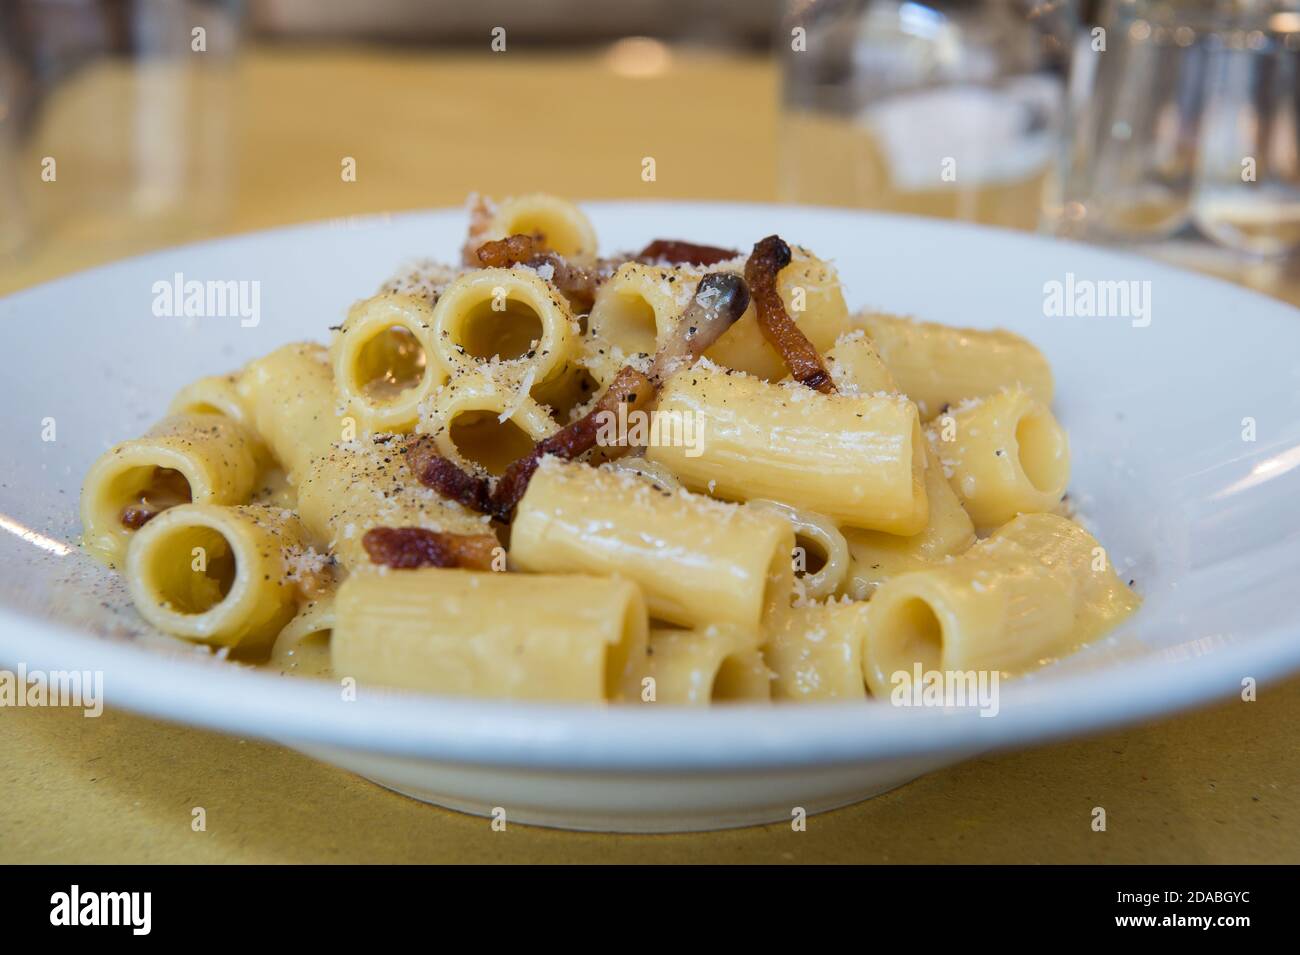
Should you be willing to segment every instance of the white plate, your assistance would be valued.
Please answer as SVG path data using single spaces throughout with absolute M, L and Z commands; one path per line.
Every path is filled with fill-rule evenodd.
M 424 799 L 482 814 L 501 806 L 510 820 L 589 829 L 661 831 L 744 825 L 844 805 L 980 751 L 1091 731 L 1240 693 L 1244 679 L 1273 679 L 1300 664 L 1300 311 L 1215 280 L 1091 248 L 963 225 L 808 208 L 746 205 L 611 203 L 588 206 L 605 249 L 635 248 L 654 237 L 684 237 L 742 248 L 773 231 L 836 260 L 851 306 L 874 306 L 953 324 L 1011 328 L 1044 349 L 1059 380 L 1056 411 L 1072 434 L 1073 493 L 1125 578 L 1134 578 L 1147 603 L 1131 621 L 1098 646 L 1022 681 L 1002 685 L 999 715 L 982 719 L 975 710 L 902 709 L 883 704 L 720 708 L 706 712 L 574 708 L 374 693 L 344 703 L 339 688 L 221 664 L 191 647 L 136 632 L 143 629 L 111 576 L 45 540 L 75 542 L 80 477 L 108 444 L 144 431 L 179 387 L 197 376 L 224 371 L 292 339 L 323 339 L 347 308 L 412 257 L 454 257 L 466 223 L 460 210 L 311 225 L 170 250 L 60 280 L 0 301 L 6 411 L 0 426 L 0 665 L 103 670 L 107 702 L 173 720 L 275 739 Z M 152 315 L 152 285 L 179 272 L 188 279 L 260 281 L 261 324 L 243 328 L 237 319 L 168 319 Z M 1095 281 L 1150 281 L 1153 321 L 1044 317 L 1044 284 L 1067 275 Z M 1244 418 L 1256 420 L 1257 441 L 1243 441 Z M 56 441 L 41 440 L 48 418 L 55 419 Z

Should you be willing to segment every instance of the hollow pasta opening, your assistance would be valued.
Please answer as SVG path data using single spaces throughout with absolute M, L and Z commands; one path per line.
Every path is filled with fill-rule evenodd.
M 498 412 L 487 410 L 461 412 L 452 419 L 448 431 L 450 440 L 464 459 L 479 465 L 493 475 L 500 476 L 512 462 L 530 453 L 535 441 L 518 425 L 511 420 L 500 421 Z
M 723 659 L 713 680 L 710 697 L 713 702 L 721 702 L 763 699 L 770 693 L 770 679 L 759 661 L 751 654 L 731 654 Z
M 525 234 L 539 237 L 547 249 L 554 251 L 563 256 L 571 256 L 581 250 L 583 243 L 583 238 L 576 228 L 559 216 L 549 215 L 539 210 L 522 210 L 513 214 L 508 214 L 498 224 L 506 235 Z
M 824 542 L 821 538 L 800 533 L 796 537 L 796 547 L 802 551 L 803 559 L 803 569 L 797 571 L 798 576 L 814 576 L 822 571 L 825 567 L 829 556 Z
M 331 673 L 330 642 L 332 635 L 332 626 L 323 626 L 305 633 L 294 641 L 291 647 L 280 651 L 278 647 L 275 661 L 284 671 L 309 676 L 327 676 Z
M 186 414 L 217 415 L 239 421 L 242 417 L 240 402 L 235 393 L 233 375 L 225 378 L 215 377 L 198 379 L 180 391 L 174 400 L 170 410 L 171 414 Z
M 1018 421 L 1015 432 L 1018 460 L 1026 477 L 1036 490 L 1045 493 L 1056 493 L 1063 489 L 1066 479 L 1062 444 L 1064 436 L 1061 430 L 1047 413 L 1031 410 Z
M 622 349 L 627 354 L 652 354 L 656 351 L 657 337 L 656 312 L 643 296 L 633 293 L 620 293 L 612 295 L 602 302 L 599 323 L 599 334 L 606 340 Z
M 416 387 L 423 379 L 427 360 L 425 352 L 416 336 L 403 325 L 391 325 L 370 336 L 358 350 L 352 372 L 354 389 L 366 396 L 379 401 L 391 400 L 410 388 Z
M 460 322 L 456 344 L 472 357 L 483 360 L 496 356 L 503 360 L 513 360 L 527 355 L 541 339 L 544 333 L 543 323 L 537 311 L 525 302 L 507 297 L 501 310 L 494 310 L 495 298 L 489 298 L 468 309 Z
M 943 624 L 929 603 L 921 597 L 911 596 L 900 600 L 888 607 L 876 622 L 876 657 L 885 679 L 889 680 L 895 672 L 902 671 L 911 676 L 915 664 L 919 662 L 923 671 L 938 670 L 941 664 L 943 649 Z
M 108 497 L 122 527 L 135 531 L 159 513 L 171 507 L 192 502 L 192 488 L 187 478 L 178 470 L 158 466 L 147 465 L 125 469 L 111 481 Z
M 536 385 L 531 389 L 530 396 L 550 408 L 553 418 L 560 423 L 568 423 L 575 409 L 588 403 L 600 389 L 600 384 L 586 369 L 579 366 L 569 366 L 543 383 Z
M 169 530 L 155 542 L 141 568 L 143 582 L 155 599 L 177 613 L 191 616 L 206 613 L 225 600 L 233 588 L 238 569 L 235 554 L 229 542 L 221 532 L 205 525 L 178 525 Z

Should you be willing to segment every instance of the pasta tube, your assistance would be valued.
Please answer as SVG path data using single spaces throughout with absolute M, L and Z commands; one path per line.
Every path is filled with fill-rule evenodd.
M 850 556 L 849 568 L 841 591 L 856 600 L 865 600 L 883 580 L 909 570 L 917 569 L 939 558 L 962 551 L 975 541 L 973 524 L 945 477 L 937 454 L 927 442 L 925 482 L 928 510 L 927 524 L 919 533 L 906 537 L 881 532 L 848 528 L 844 533 Z M 864 394 L 895 393 L 899 390 L 892 374 L 882 361 L 874 344 L 861 330 L 841 337 L 827 355 L 827 365 L 837 386 L 842 392 Z
M 271 651 L 271 663 L 284 671 L 314 676 L 330 675 L 329 637 L 335 626 L 334 595 L 331 591 L 301 605 L 297 613 L 278 634 Z
M 690 488 L 730 499 L 768 498 L 821 514 L 846 525 L 908 535 L 924 528 L 928 513 L 924 474 L 927 462 L 916 406 L 900 397 L 873 395 L 822 395 L 802 386 L 771 384 L 746 375 L 730 375 L 706 362 L 673 376 L 661 391 L 655 415 L 692 423 L 701 440 L 689 448 L 685 443 L 656 443 L 647 448 L 647 459 L 666 465 Z
M 618 573 L 641 586 L 652 617 L 688 627 L 725 623 L 753 636 L 750 645 L 757 645 L 760 621 L 769 599 L 789 600 L 792 578 L 790 556 L 794 538 L 788 523 L 775 515 L 682 492 L 664 493 L 637 478 L 545 457 L 533 475 L 512 524 L 510 558 L 513 565 L 531 572 Z
M 862 313 L 853 319 L 871 337 L 902 391 L 918 403 L 923 420 L 929 420 L 963 401 L 994 394 L 1005 388 L 1019 388 L 1044 405 L 1051 405 L 1054 387 L 1050 366 L 1042 353 L 1024 338 L 1004 330 L 984 331 L 951 327 L 882 314 Z
M 296 343 L 284 346 L 250 364 L 240 376 L 238 390 L 249 411 L 255 429 L 291 478 L 298 478 L 313 460 L 326 453 L 332 443 L 356 437 L 356 419 L 341 411 L 327 349 L 314 343 Z
M 648 627 L 644 601 L 634 583 L 615 577 L 536 575 L 429 568 L 352 576 L 338 590 L 331 650 L 334 673 L 366 683 L 446 694 L 591 703 L 618 698 L 627 681 L 630 663 L 644 657 Z
M 587 216 L 573 203 L 560 197 L 543 193 L 535 193 L 505 199 L 489 207 L 489 215 L 486 225 L 473 237 L 477 244 L 518 234 L 540 236 L 545 247 L 568 259 L 580 261 L 594 259 L 597 249 L 597 239 L 595 231 Z
M 826 354 L 826 363 L 836 386 L 840 392 L 855 394 L 874 394 L 878 392 L 897 393 L 899 389 L 894 377 L 882 360 L 876 346 L 860 329 L 841 336 Z
M 844 583 L 849 572 L 850 556 L 845 536 L 835 524 L 823 515 L 794 508 L 777 501 L 756 499 L 749 502 L 751 507 L 773 511 L 788 521 L 795 535 L 795 572 L 800 575 L 797 585 L 806 599 L 822 599 L 837 591 Z
M 887 693 L 892 674 L 920 663 L 923 670 L 1024 670 L 1064 654 L 1114 627 L 1135 610 L 1141 601 L 1117 578 L 1107 556 L 1090 534 L 1066 518 L 1050 514 L 1021 515 L 953 561 L 896 577 L 882 585 L 872 599 L 864 669 L 873 694 Z
M 250 497 L 257 477 L 256 442 L 244 427 L 222 414 L 193 414 L 169 416 L 140 438 L 119 443 L 99 458 L 89 471 L 82 486 L 81 509 L 84 547 L 91 555 L 111 567 L 120 564 L 131 536 L 158 513 L 179 504 L 191 502 L 225 504 L 245 503 Z
M 516 267 L 508 269 L 492 268 L 468 272 L 449 284 L 434 307 L 432 346 L 443 365 L 453 373 L 473 370 L 492 362 L 508 364 L 526 380 L 525 391 L 553 379 L 578 358 L 580 345 L 579 329 L 563 296 L 529 267 Z
M 926 525 L 918 534 L 908 537 L 845 527 L 843 534 L 849 554 L 849 565 L 842 584 L 842 592 L 856 600 L 866 600 L 880 583 L 903 572 L 920 568 L 946 556 L 960 553 L 975 542 L 974 525 L 944 474 L 936 452 L 927 446 L 927 465 L 925 482 L 929 511 Z
M 626 701 L 673 705 L 702 706 L 720 702 L 763 701 L 770 699 L 770 677 L 761 655 L 751 648 L 749 635 L 740 635 L 726 626 L 712 625 L 696 629 L 651 628 L 646 656 L 630 670 L 628 684 L 623 695 Z
M 959 558 L 892 578 L 880 586 L 871 599 L 868 633 L 864 653 L 864 673 L 873 696 L 887 697 L 900 672 L 911 678 L 917 665 L 924 671 L 1016 671 L 1028 669 L 1069 648 L 1074 630 L 1074 602 L 1069 587 L 1029 554 L 1013 545 L 990 546 L 984 541 Z
M 1067 435 L 1047 408 L 1020 390 L 1004 392 L 960 406 L 930 426 L 929 439 L 953 488 L 977 527 L 992 527 L 1009 521 L 1019 513 L 1052 511 L 1060 504 L 1069 480 L 1069 452 Z
M 304 536 L 298 520 L 288 511 L 257 506 L 228 507 L 209 504 L 189 504 L 173 508 L 146 524 L 131 542 L 127 552 L 126 575 L 135 606 L 144 619 L 165 632 L 199 642 L 238 648 L 241 654 L 264 655 L 277 634 L 295 613 L 300 592 L 293 562 L 304 550 Z
M 620 365 L 628 358 L 638 355 L 652 356 L 690 301 L 700 274 L 680 268 L 654 266 L 630 262 L 622 265 L 598 290 L 588 321 L 592 338 L 615 350 L 613 364 Z
M 511 463 L 531 452 L 536 442 L 555 433 L 560 427 L 544 407 L 504 376 L 494 378 L 485 371 L 476 370 L 457 375 L 435 395 L 427 409 L 427 415 L 416 430 L 432 436 L 440 454 L 467 469 L 481 469 L 492 475 L 500 476 Z
M 427 345 L 431 337 L 432 310 L 424 301 L 404 295 L 380 294 L 355 305 L 333 339 L 331 350 L 334 378 L 340 395 L 365 432 L 386 431 L 408 432 L 417 423 L 419 403 L 446 381 L 449 373 Z
M 773 699 L 796 700 L 864 699 L 866 695 L 862 659 L 868 627 L 868 602 L 832 601 L 822 604 L 812 604 L 793 608 L 774 625 L 763 648 L 764 657 L 773 673 L 772 688 Z
M 222 415 L 234 421 L 245 428 L 250 447 L 260 471 L 272 463 L 272 455 L 255 432 L 255 427 L 248 409 L 238 390 L 239 373 L 204 377 L 191 382 L 179 391 L 169 406 L 168 415 L 205 414 Z
M 713 702 L 765 702 L 771 700 L 771 672 L 767 666 L 762 653 L 756 649 L 738 651 L 725 658 L 714 680 Z
M 208 376 L 194 380 L 179 391 L 169 406 L 168 414 L 216 414 L 225 416 L 247 427 L 253 426 L 237 387 L 239 374 L 217 376 Z

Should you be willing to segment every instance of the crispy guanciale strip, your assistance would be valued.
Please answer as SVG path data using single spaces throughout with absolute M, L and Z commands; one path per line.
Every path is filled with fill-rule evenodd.
M 539 236 L 516 234 L 503 239 L 485 242 L 477 249 L 476 256 L 479 264 L 485 267 L 507 268 L 520 264 L 536 269 L 545 265 L 551 266 L 552 274 L 550 281 L 575 307 L 588 311 L 594 302 L 596 291 L 602 277 L 599 269 L 593 270 L 572 264 L 557 254 L 548 250 Z
M 494 517 L 508 523 L 541 459 L 548 454 L 572 461 L 596 445 L 601 427 L 609 415 L 617 415 L 619 406 L 626 405 L 630 411 L 648 408 L 663 380 L 678 370 L 691 364 L 745 312 L 750 298 L 745 283 L 738 275 L 727 273 L 710 273 L 701 280 L 673 335 L 657 352 L 648 375 L 629 365 L 621 370 L 588 414 L 535 445 L 530 453 L 512 463 L 498 482 L 492 497 Z
M 512 463 L 499 479 L 492 497 L 492 513 L 498 520 L 509 523 L 515 507 L 522 498 L 532 476 L 543 457 L 550 455 L 571 460 L 596 446 L 601 425 L 607 420 L 603 415 L 616 414 L 619 405 L 626 404 L 630 410 L 647 407 L 655 392 L 655 386 L 648 377 L 630 366 L 620 371 L 588 414 L 536 444 L 530 453 Z
M 376 527 L 367 531 L 362 539 L 362 544 L 373 563 L 399 569 L 409 569 L 422 567 L 463 568 L 491 571 L 494 551 L 500 544 L 492 534 L 468 535 L 436 531 L 420 527 Z
M 791 263 L 792 255 L 789 247 L 778 235 L 771 235 L 756 243 L 745 266 L 745 277 L 753 297 L 760 329 L 768 342 L 779 352 L 795 380 L 822 393 L 829 394 L 835 391 L 832 379 L 814 346 L 790 317 L 779 294 L 777 279 L 780 271 Z
M 740 253 L 736 250 L 697 244 L 681 240 L 657 239 L 648 244 L 636 257 L 636 261 L 648 264 L 689 264 L 699 266 L 708 266 L 737 257 Z
M 443 497 L 457 502 L 481 513 L 490 513 L 490 486 L 486 479 L 466 472 L 453 462 L 440 455 L 431 436 L 425 435 L 415 435 L 408 442 L 405 449 L 407 465 L 419 483 L 436 491 Z

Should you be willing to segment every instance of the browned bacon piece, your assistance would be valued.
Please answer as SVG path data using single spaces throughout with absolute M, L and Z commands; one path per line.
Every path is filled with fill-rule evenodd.
M 484 478 L 467 473 L 451 461 L 440 455 L 432 438 L 427 435 L 415 435 L 406 446 L 405 451 L 408 467 L 419 483 L 436 491 L 443 497 L 457 502 L 481 513 L 489 513 L 491 495 L 488 481 Z
M 142 494 L 140 499 L 125 506 L 119 514 L 120 523 L 127 529 L 137 530 L 164 511 L 173 506 L 191 501 L 191 489 L 187 480 L 179 471 L 160 467 L 154 469 L 148 489 Z
M 693 363 L 748 307 L 749 295 L 744 282 L 738 275 L 726 273 L 710 273 L 701 280 L 672 337 L 658 351 L 648 376 L 629 365 L 621 370 L 588 414 L 535 445 L 530 453 L 512 463 L 498 482 L 493 495 L 493 514 L 501 521 L 508 523 L 515 507 L 522 498 L 533 473 L 544 456 L 551 455 L 572 460 L 596 445 L 601 425 L 623 405 L 636 411 L 648 407 L 663 380 L 676 371 Z
M 737 257 L 740 253 L 735 250 L 693 243 L 681 240 L 657 239 L 648 244 L 636 257 L 636 261 L 648 264 L 689 264 L 699 266 L 708 266 Z
M 778 235 L 771 235 L 756 243 L 745 267 L 745 277 L 753 297 L 760 329 L 768 342 L 779 352 L 795 380 L 824 394 L 834 393 L 835 389 L 832 379 L 814 346 L 790 317 L 779 294 L 777 279 L 780 271 L 791 263 L 792 255 L 789 247 Z
M 540 236 L 520 233 L 512 235 L 503 239 L 487 241 L 478 247 L 476 254 L 477 264 L 487 267 L 507 268 L 517 264 L 527 262 L 536 257 L 545 255 L 547 251 Z
M 410 569 L 422 567 L 457 567 L 480 570 L 491 570 L 493 555 L 499 543 L 492 534 L 468 535 L 435 531 L 420 527 L 376 527 L 367 531 L 362 539 L 362 544 L 373 563 L 399 569 Z
M 161 512 L 143 503 L 127 505 L 121 512 L 120 521 L 123 527 L 134 530 L 142 527 Z
M 570 263 L 562 257 L 546 249 L 540 237 L 535 235 L 515 234 L 504 239 L 488 241 L 481 245 L 476 252 L 478 263 L 485 267 L 509 268 L 520 263 L 534 269 L 550 264 L 552 271 L 551 282 L 579 310 L 589 310 L 594 302 L 597 287 L 601 277 L 600 272 L 587 269 Z
M 515 507 L 522 498 L 532 476 L 543 457 L 550 455 L 571 461 L 596 445 L 601 426 L 610 414 L 617 414 L 618 406 L 625 403 L 631 410 L 646 407 L 655 394 L 655 384 L 644 374 L 629 366 L 621 370 L 589 413 L 549 437 L 538 442 L 530 453 L 512 463 L 498 481 L 492 500 L 492 512 L 497 519 L 509 523 Z

